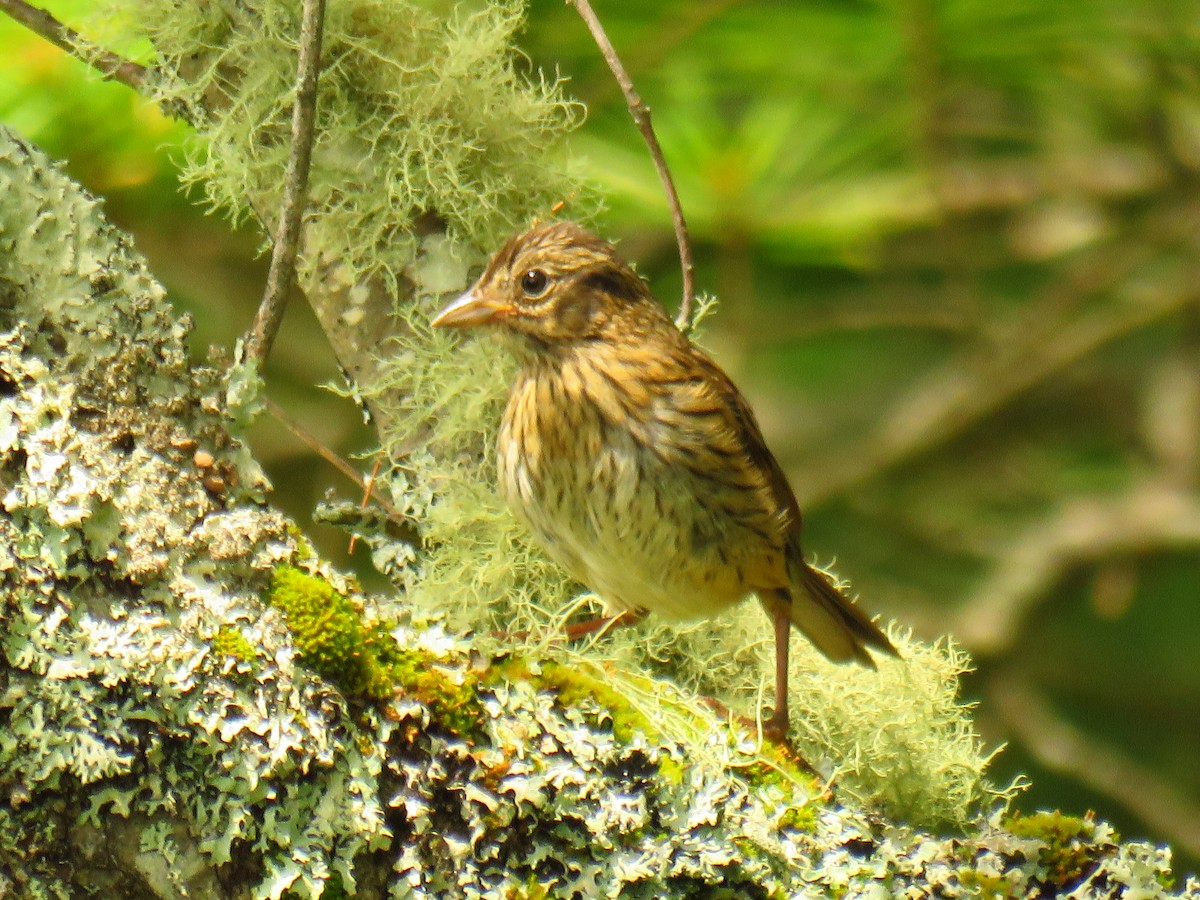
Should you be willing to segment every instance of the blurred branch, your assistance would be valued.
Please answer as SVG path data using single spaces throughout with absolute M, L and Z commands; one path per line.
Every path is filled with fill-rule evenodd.
M 0 10 L 11 18 L 69 54 L 91 66 L 101 73 L 105 79 L 118 81 L 140 92 L 144 86 L 149 70 L 145 67 L 105 50 L 93 47 L 77 32 L 62 23 L 47 12 L 21 0 L 0 0 Z
M 933 203 L 938 251 L 942 259 L 940 293 L 950 303 L 964 309 L 978 308 L 981 294 L 976 285 L 978 278 L 971 270 L 965 231 L 959 225 L 961 218 L 952 200 L 950 185 L 954 154 L 947 130 L 947 90 L 943 71 L 944 39 L 940 31 L 939 14 L 942 6 L 934 0 L 905 0 L 899 7 L 900 29 L 905 41 L 907 75 L 911 90 L 916 149 L 920 165 L 920 172 Z
M 1057 715 L 1045 696 L 1035 689 L 1032 683 L 1011 672 L 990 678 L 987 689 L 991 708 L 997 712 L 1019 741 L 1041 764 L 1054 771 L 1065 774 L 1123 805 L 1152 829 L 1164 835 L 1180 849 L 1194 855 L 1200 855 L 1200 810 L 1154 772 L 1103 743 L 1094 735 L 1080 730 Z
M 633 76 L 640 72 L 654 69 L 677 48 L 686 44 L 690 38 L 731 7 L 739 5 L 745 0 L 694 0 L 686 5 L 669 9 L 652 27 L 654 40 L 637 43 L 626 52 L 626 70 Z M 611 100 L 613 88 L 620 89 L 610 78 L 585 86 L 573 83 L 578 98 L 592 111 Z
M 1117 304 L 1103 306 L 1090 316 L 1064 317 L 1064 310 L 1077 306 L 1084 298 L 1133 282 L 1138 265 L 1153 255 L 1145 247 L 1119 252 L 1107 246 L 1084 260 L 1084 264 L 1051 289 L 1007 330 L 1007 337 L 997 345 L 971 349 L 969 356 L 949 362 L 895 404 L 883 424 L 857 454 L 842 453 L 818 469 L 810 468 L 808 484 L 801 483 L 801 503 L 813 507 L 956 437 L 1021 394 L 1113 340 L 1159 320 L 1194 302 L 1195 285 L 1200 274 L 1193 267 L 1157 282 L 1128 288 Z
M 261 369 L 280 326 L 295 276 L 295 263 L 302 219 L 307 203 L 307 188 L 313 141 L 325 0 L 303 0 L 292 127 L 292 144 L 285 175 L 283 200 L 274 237 L 271 262 L 264 293 L 247 346 L 247 357 Z
M 1150 375 L 1142 423 L 1145 444 L 1162 470 L 1164 478 L 1175 486 L 1196 488 L 1200 483 L 1200 369 L 1195 361 L 1200 358 L 1200 343 L 1184 339 L 1178 352 L 1166 357 Z M 1193 318 L 1200 318 L 1199 308 L 1193 314 Z
M 610 69 L 621 88 L 631 115 L 647 145 L 666 195 L 671 212 L 679 253 L 683 284 L 681 304 L 675 322 L 683 330 L 690 320 L 694 291 L 694 266 L 686 222 L 674 182 L 651 123 L 651 112 L 635 89 L 631 80 L 598 18 L 587 0 L 567 0 L 577 11 L 586 24 Z
M 1147 481 L 1117 499 L 1077 499 L 1064 504 L 1055 514 L 1030 527 L 1002 554 L 1003 562 L 991 578 L 959 609 L 950 623 L 943 625 L 976 656 L 999 655 L 1012 647 L 1020 636 L 1025 618 L 1038 603 L 1049 597 L 1054 586 L 1070 568 L 1084 561 L 1102 562 L 1120 554 L 1137 554 L 1169 548 L 1200 549 L 1200 494 Z

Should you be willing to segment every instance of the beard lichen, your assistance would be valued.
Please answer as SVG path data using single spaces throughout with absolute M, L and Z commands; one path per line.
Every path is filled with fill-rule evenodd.
M 336 262 L 347 284 L 381 276 L 394 290 L 416 258 L 423 227 L 431 217 L 441 222 L 453 243 L 462 247 L 488 247 L 514 222 L 543 211 L 578 188 L 578 180 L 558 148 L 560 137 L 582 120 L 582 108 L 565 98 L 559 82 L 529 71 L 514 48 L 514 35 L 524 26 L 525 4 L 519 0 L 448 6 L 412 0 L 355 0 L 328 4 L 324 20 L 319 90 L 306 219 L 309 224 L 299 264 L 302 287 L 318 267 Z M 252 203 L 269 210 L 278 208 L 288 153 L 300 18 L 300 5 L 261 0 L 183 4 L 169 0 L 124 0 L 104 5 L 97 19 L 118 18 L 148 38 L 153 50 L 152 96 L 167 108 L 181 110 L 196 127 L 196 138 L 187 149 L 182 178 L 202 190 L 211 204 L 239 219 L 252 214 Z

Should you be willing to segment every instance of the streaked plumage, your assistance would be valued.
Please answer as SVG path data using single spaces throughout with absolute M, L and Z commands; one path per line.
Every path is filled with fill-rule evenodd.
M 494 324 L 520 336 L 524 359 L 505 410 L 498 441 L 500 491 L 555 561 L 617 611 L 645 609 L 673 620 L 711 616 L 755 592 L 776 624 L 779 679 L 774 729 L 786 731 L 786 664 L 788 623 L 796 625 L 829 659 L 873 664 L 867 646 L 894 655 L 892 644 L 870 620 L 802 557 L 800 511 L 784 474 L 767 447 L 747 402 L 719 367 L 676 328 L 638 276 L 607 243 L 572 223 L 555 223 L 512 238 L 495 255 L 473 288 L 439 315 L 434 324 L 452 326 Z

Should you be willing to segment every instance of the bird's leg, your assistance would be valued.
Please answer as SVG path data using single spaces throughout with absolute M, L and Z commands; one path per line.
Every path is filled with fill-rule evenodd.
M 568 640 L 574 640 L 594 633 L 598 631 L 635 624 L 643 619 L 647 614 L 646 610 L 628 610 L 615 616 L 607 617 L 601 617 L 581 622 L 564 625 L 563 631 Z
M 763 603 L 773 622 L 775 637 L 776 693 L 774 709 L 771 718 L 763 725 L 764 735 L 779 743 L 785 743 L 790 725 L 788 706 L 789 651 L 791 623 L 789 601 L 777 597 Z

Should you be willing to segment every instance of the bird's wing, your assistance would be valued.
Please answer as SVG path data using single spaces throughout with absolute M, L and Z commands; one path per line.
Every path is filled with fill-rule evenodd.
M 623 362 L 628 365 L 619 381 L 624 385 L 638 385 L 620 392 L 629 406 L 622 411 L 639 439 L 665 461 L 686 468 L 705 484 L 709 501 L 719 504 L 736 524 L 758 534 L 779 552 L 799 544 L 800 514 L 796 499 L 777 461 L 767 448 L 750 405 L 715 362 L 682 339 L 676 345 L 656 345 L 651 352 L 624 355 Z
M 797 500 L 779 464 L 766 446 L 757 422 L 746 400 L 715 363 L 697 350 L 696 357 L 713 387 L 725 401 L 724 405 L 743 440 L 746 454 L 752 465 L 768 479 L 778 509 L 787 510 L 785 528 L 792 573 L 795 579 L 791 586 L 788 610 L 791 619 L 828 658 L 837 661 L 855 660 L 873 668 L 874 662 L 864 648 L 868 646 L 895 656 L 897 651 L 885 634 L 825 574 L 806 563 L 800 545 L 801 519 Z
M 794 493 L 781 467 L 767 446 L 756 418 L 747 400 L 720 367 L 703 352 L 693 347 L 691 354 L 703 375 L 705 384 L 719 402 L 715 404 L 717 413 L 724 419 L 725 427 L 745 460 L 741 464 L 752 471 L 754 479 L 763 479 L 769 489 L 775 511 L 786 519 L 785 525 L 788 535 L 798 541 L 801 528 L 801 513 Z

